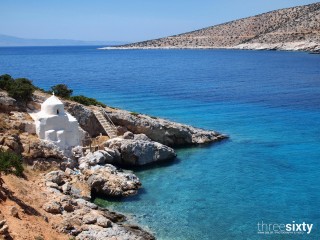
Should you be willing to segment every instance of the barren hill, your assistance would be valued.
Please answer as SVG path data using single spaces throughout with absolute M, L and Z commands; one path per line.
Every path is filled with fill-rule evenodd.
M 283 9 L 269 12 L 262 14 L 217 25 L 186 33 L 163 38 L 123 45 L 118 46 L 115 48 L 128 49 L 141 49 L 172 48 L 224 48 L 247 49 L 264 49 L 285 50 L 320 51 L 320 2 L 313 4 Z

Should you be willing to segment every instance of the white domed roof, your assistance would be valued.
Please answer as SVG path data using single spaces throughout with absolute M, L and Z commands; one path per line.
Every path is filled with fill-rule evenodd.
M 47 99 L 47 100 L 43 102 L 43 105 L 62 105 L 60 104 L 64 105 L 63 104 L 54 94 L 52 96 Z
M 64 114 L 64 104 L 53 94 L 52 96 L 47 99 L 47 100 L 42 103 L 41 107 L 41 111 L 47 114 L 54 115 L 59 115 Z

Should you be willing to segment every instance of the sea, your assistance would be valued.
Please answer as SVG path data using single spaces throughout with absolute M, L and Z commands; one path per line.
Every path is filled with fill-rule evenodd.
M 287 239 L 320 239 L 320 55 L 299 52 L 220 50 L 98 50 L 98 45 L 77 47 L 14 47 L 0 48 L 0 74 L 9 74 L 16 78 L 23 77 L 31 79 L 37 86 L 47 89 L 56 84 L 64 83 L 74 90 L 74 95 L 81 94 L 98 99 L 108 105 L 220 132 L 229 135 L 229 139 L 218 143 L 175 149 L 178 155 L 176 159 L 164 164 L 158 164 L 133 170 L 142 181 L 142 187 L 137 196 L 120 199 L 96 199 L 95 202 L 101 206 L 123 213 L 128 216 L 129 222 L 138 224 L 152 233 L 160 240 Z

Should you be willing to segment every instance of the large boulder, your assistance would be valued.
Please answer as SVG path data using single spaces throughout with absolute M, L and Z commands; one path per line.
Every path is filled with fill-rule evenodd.
M 196 144 L 200 144 L 218 141 L 227 137 L 217 132 L 195 128 L 191 126 L 169 121 L 159 118 L 150 117 L 146 115 L 138 114 L 133 114 L 127 111 L 121 110 L 112 110 L 109 115 L 113 122 L 117 125 L 126 127 L 127 129 L 135 134 L 140 134 L 142 133 L 152 140 L 163 144 L 169 146 L 182 146 Z
M 120 154 L 118 150 L 114 149 L 105 148 L 104 150 L 99 150 L 93 153 L 91 153 L 91 152 L 84 156 L 78 159 L 79 165 L 79 169 L 81 170 L 88 169 L 91 167 L 98 165 L 103 165 L 107 163 L 111 164 L 115 164 L 119 162 L 120 158 Z
M 43 205 L 43 209 L 47 212 L 53 214 L 61 214 L 62 212 L 62 207 L 60 203 L 56 201 L 50 201 L 48 202 Z
M 92 137 L 98 136 L 100 133 L 104 133 L 104 130 L 91 109 L 81 104 L 69 101 L 64 101 L 66 111 L 68 111 L 71 115 L 75 117 L 79 123 L 80 127 L 87 132 Z
M 123 172 L 119 170 L 115 167 L 109 164 L 104 165 L 106 166 L 100 166 L 100 167 L 84 171 L 83 172 L 87 177 L 87 182 L 91 188 L 95 193 L 107 196 L 118 197 L 133 195 L 135 195 L 141 186 L 141 182 L 137 176 L 129 172 Z
M 141 182 L 137 176 L 130 172 L 126 172 L 109 164 L 101 165 L 90 166 L 87 168 L 80 171 L 68 169 L 64 172 L 60 170 L 48 172 L 45 176 L 45 185 L 53 191 L 58 191 L 67 195 L 69 195 L 76 199 L 79 198 L 89 200 L 92 198 L 91 193 L 112 197 L 123 197 L 136 194 L 141 186 Z
M 157 162 L 167 161 L 175 158 L 176 154 L 173 149 L 160 143 L 152 141 L 139 140 L 129 139 L 124 139 L 119 137 L 108 140 L 105 144 L 108 148 L 114 149 L 119 151 L 121 155 L 120 163 L 119 161 L 118 164 L 128 166 L 139 166 Z
M 9 97 L 7 93 L 5 92 L 0 92 L 0 112 L 8 112 L 15 111 L 19 109 L 19 107 L 16 100 L 13 98 Z
M 66 176 L 65 172 L 61 171 L 62 170 L 58 170 L 56 171 L 52 171 L 46 174 L 45 176 L 46 182 L 50 182 L 54 183 L 58 185 L 62 185 L 65 181 Z

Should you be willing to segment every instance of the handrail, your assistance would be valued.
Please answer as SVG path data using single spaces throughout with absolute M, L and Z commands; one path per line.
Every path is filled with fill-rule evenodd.
M 100 112 L 101 110 L 103 114 L 104 112 L 104 114 L 107 118 L 108 120 L 114 128 L 116 128 L 115 124 L 113 122 L 108 115 L 108 114 L 104 109 L 102 106 L 98 106 L 100 107 Z

